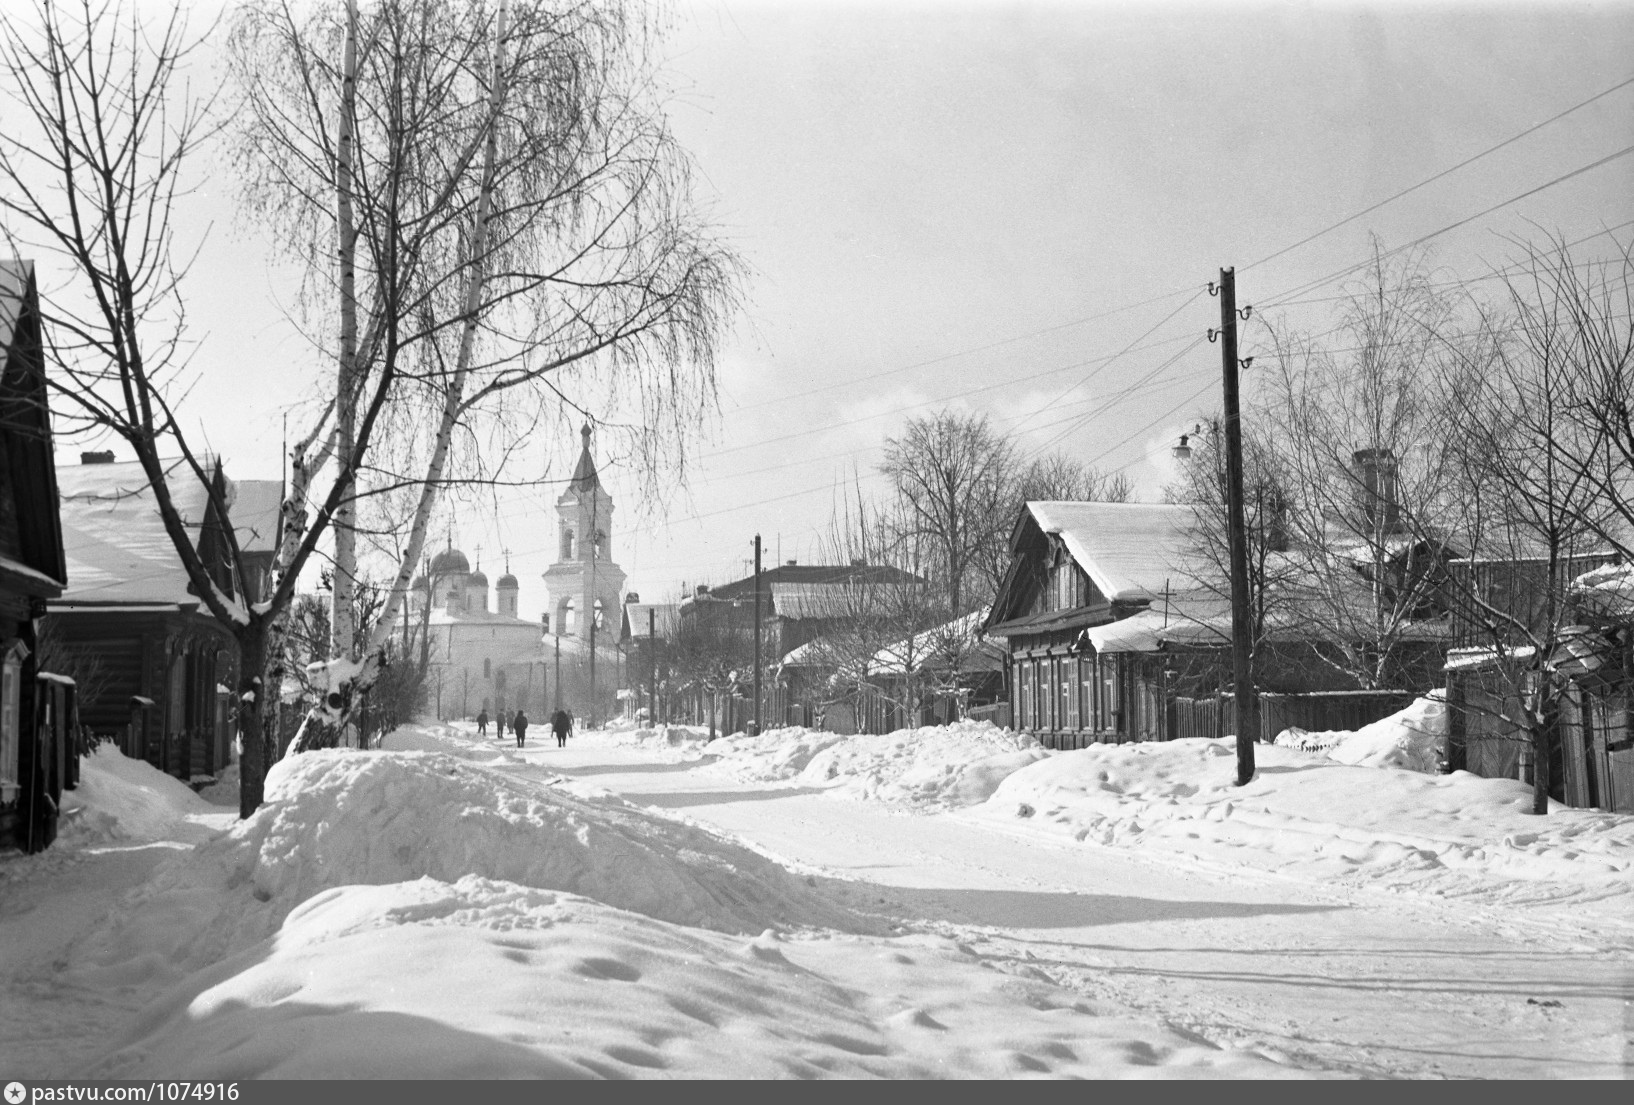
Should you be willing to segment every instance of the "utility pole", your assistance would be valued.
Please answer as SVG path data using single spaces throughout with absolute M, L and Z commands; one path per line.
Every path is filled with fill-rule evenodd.
M 562 704 L 561 691 L 560 656 L 560 626 L 558 625 L 554 636 L 555 650 L 554 664 L 555 668 L 555 709 L 559 710 Z
M 1220 299 L 1223 364 L 1223 399 L 1227 470 L 1227 488 L 1231 583 L 1233 677 L 1237 719 L 1237 786 L 1246 785 L 1255 776 L 1255 744 L 1260 726 L 1258 695 L 1253 681 L 1247 534 L 1245 515 L 1242 437 L 1239 403 L 1237 342 L 1234 268 L 1222 268 L 1217 293 Z
M 593 609 L 591 613 L 589 640 L 590 647 L 589 680 L 590 690 L 589 695 L 588 718 L 586 731 L 595 727 L 596 700 L 596 648 L 597 612 Z
M 762 731 L 761 702 L 762 687 L 761 664 L 761 536 L 757 533 L 754 538 L 754 694 L 754 717 L 755 733 L 757 737 Z
M 658 676 L 658 658 L 656 642 L 655 617 L 655 607 L 649 607 L 649 648 L 651 664 L 651 680 L 649 686 L 649 727 L 657 728 L 656 695 Z

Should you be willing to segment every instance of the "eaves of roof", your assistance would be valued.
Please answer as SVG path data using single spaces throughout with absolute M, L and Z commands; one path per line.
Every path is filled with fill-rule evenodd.
M 990 636 L 1011 636 L 1084 628 L 1103 624 L 1114 620 L 1111 605 L 1103 603 L 1063 610 L 1042 612 L 1008 620 L 991 626 L 984 627 L 983 632 Z

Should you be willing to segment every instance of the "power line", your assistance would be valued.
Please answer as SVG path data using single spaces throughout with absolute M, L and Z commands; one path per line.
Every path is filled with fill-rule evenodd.
M 1296 242 L 1241 268 L 1244 272 L 1282 256 L 1453 173 L 1502 149 L 1629 85 L 1634 84 L 1634 77 L 1629 77 L 1606 89 L 1462 161 L 1332 224 Z
M 1555 177 L 1544 183 L 1440 228 L 1403 245 L 1384 252 L 1378 259 L 1392 256 L 1417 247 L 1433 239 L 1485 216 L 1633 153 L 1634 144 Z M 1318 280 L 1306 283 L 1275 297 L 1262 307 L 1268 308 L 1286 305 L 1284 297 L 1295 296 L 1340 279 L 1373 263 L 1373 258 L 1346 267 Z

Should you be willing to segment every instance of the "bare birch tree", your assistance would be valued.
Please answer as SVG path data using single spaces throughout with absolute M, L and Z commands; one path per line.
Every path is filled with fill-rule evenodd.
M 309 320 L 334 329 L 337 472 L 320 517 L 337 525 L 336 610 L 327 706 L 313 714 L 297 748 L 333 742 L 357 692 L 375 678 L 381 646 L 405 597 L 433 509 L 448 486 L 495 479 L 557 393 L 556 377 L 569 369 L 614 380 L 636 409 L 635 452 L 655 469 L 672 457 L 712 391 L 716 345 L 736 307 L 738 261 L 708 235 L 692 200 L 688 162 L 666 127 L 655 89 L 646 9 L 619 1 L 558 5 L 533 0 L 388 0 L 319 4 L 302 17 L 275 0 L 255 0 L 240 11 L 231 36 L 232 69 L 243 100 L 237 157 L 250 205 L 309 267 Z M 353 507 L 359 496 L 407 486 L 420 493 L 385 615 L 361 654 L 349 653 L 344 594 L 356 572 Z
M 116 0 L 82 0 L 77 5 L 40 4 L 29 14 L 0 17 L 0 67 L 14 106 L 0 135 L 0 207 L 7 213 L 7 247 L 20 253 L 41 251 L 61 261 L 64 275 L 41 296 L 54 388 L 68 401 L 55 409 L 72 430 L 113 433 L 133 451 L 152 489 L 158 511 L 194 593 L 208 613 L 234 636 L 240 651 L 241 814 L 246 817 L 260 804 L 269 721 L 274 732 L 281 648 L 270 640 L 315 535 L 305 525 L 303 464 L 320 451 L 321 426 L 297 447 L 297 471 L 282 513 L 282 538 L 274 573 L 280 581 L 267 602 L 249 603 L 214 579 L 186 527 L 171 479 L 196 481 L 222 517 L 230 516 L 210 457 L 196 450 L 183 430 L 177 407 L 187 387 L 187 309 L 181 288 L 190 260 L 177 254 L 175 209 L 188 189 L 190 160 L 211 134 L 211 100 L 181 88 L 179 73 L 199 43 L 177 8 L 150 21 Z M 234 527 L 220 532 L 237 579 L 248 578 Z M 169 476 L 175 452 L 186 462 Z

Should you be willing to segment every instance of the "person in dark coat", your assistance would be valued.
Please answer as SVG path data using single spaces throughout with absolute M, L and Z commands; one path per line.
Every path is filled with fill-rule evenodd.
M 488 716 L 485 709 L 478 713 L 477 719 L 478 733 L 479 737 L 485 737 L 487 728 Z
M 564 747 L 571 732 L 573 720 L 569 710 L 559 707 L 552 717 L 552 727 L 558 742 L 558 747 Z
M 512 721 L 512 725 L 516 738 L 517 745 L 519 749 L 524 747 L 526 731 L 529 723 L 525 714 L 519 707 Z

